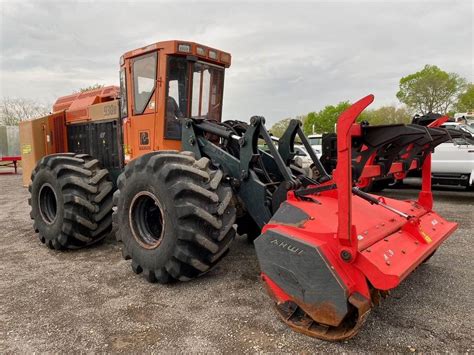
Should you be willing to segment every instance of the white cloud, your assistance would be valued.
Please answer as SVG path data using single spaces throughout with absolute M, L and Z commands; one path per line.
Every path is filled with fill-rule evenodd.
M 376 94 L 376 106 L 397 102 L 395 95 L 400 77 L 421 69 L 426 63 L 438 65 L 444 70 L 456 72 L 473 81 L 473 1 L 445 1 L 434 2 L 420 1 L 372 2 L 368 1 L 306 2 L 172 2 L 4 2 L 0 3 L 0 96 L 18 96 L 51 101 L 78 88 L 95 82 L 117 84 L 118 59 L 125 51 L 158 41 L 178 38 L 201 42 L 233 53 L 233 64 L 226 74 L 224 118 L 245 120 L 253 114 L 265 115 L 268 122 L 309 112 L 340 101 L 356 99 L 370 93 Z

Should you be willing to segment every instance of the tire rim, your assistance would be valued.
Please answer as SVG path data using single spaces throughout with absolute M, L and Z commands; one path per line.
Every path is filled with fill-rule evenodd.
M 46 183 L 41 186 L 39 193 L 39 208 L 40 214 L 44 222 L 49 225 L 53 224 L 57 218 L 57 205 L 58 205 L 56 193 L 53 188 L 51 184 Z
M 161 205 L 156 196 L 150 192 L 146 191 L 141 191 L 134 196 L 129 211 L 129 222 L 133 237 L 134 237 L 141 246 L 147 249 L 153 249 L 158 247 L 162 241 L 164 229 L 164 219 Z

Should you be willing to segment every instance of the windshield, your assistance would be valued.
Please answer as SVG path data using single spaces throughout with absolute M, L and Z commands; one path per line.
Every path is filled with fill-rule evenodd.
M 311 145 L 322 145 L 322 137 L 310 137 L 308 138 Z
M 181 139 L 181 125 L 178 118 L 187 117 L 199 118 L 218 121 L 221 120 L 223 87 L 224 77 L 224 69 L 206 63 L 190 61 L 183 57 L 169 56 L 168 61 L 167 90 L 165 127 L 165 136 L 169 139 Z
M 460 129 L 464 131 L 469 133 L 474 134 L 474 127 L 467 125 L 459 125 Z
M 193 64 L 192 68 L 193 72 L 193 79 L 192 102 L 191 116 L 194 118 L 203 118 L 213 120 L 220 121 L 222 101 L 223 76 L 224 70 L 203 63 L 198 62 Z
M 152 53 L 144 55 L 133 60 L 132 65 L 134 86 L 134 114 L 143 114 L 154 92 L 156 83 L 157 53 L 158 52 L 152 52 Z

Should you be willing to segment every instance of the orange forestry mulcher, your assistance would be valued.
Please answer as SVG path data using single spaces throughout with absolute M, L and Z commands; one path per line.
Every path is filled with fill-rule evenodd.
M 224 73 L 231 63 L 231 54 L 199 44 L 185 41 L 165 41 L 125 53 L 120 59 L 120 88 L 112 86 L 57 99 L 51 115 L 21 125 L 22 147 L 27 181 L 31 173 L 30 194 L 31 216 L 40 241 L 57 250 L 80 248 L 98 242 L 111 232 L 113 224 L 125 258 L 130 260 L 134 272 L 143 274 L 148 281 L 164 283 L 190 280 L 207 272 L 224 257 L 237 233 L 246 234 L 254 240 L 263 279 L 279 313 L 289 326 L 308 335 L 328 340 L 346 339 L 356 334 L 374 305 L 391 289 L 395 288 L 418 266 L 429 258 L 457 227 L 434 212 L 430 183 L 430 153 L 437 144 L 450 139 L 449 133 L 442 128 L 407 125 L 372 126 L 356 124 L 357 116 L 374 100 L 371 95 L 360 100 L 340 116 L 337 127 L 337 166 L 330 176 L 314 153 L 297 120 L 292 120 L 276 147 L 265 127 L 265 119 L 255 115 L 249 122 L 221 121 Z M 361 191 L 356 184 L 361 180 L 400 174 L 415 167 L 423 167 L 423 186 L 418 201 L 403 201 L 375 196 Z M 311 169 L 303 169 L 295 157 L 294 143 L 298 136 L 314 161 Z M 263 140 L 268 149 L 262 150 L 257 143 Z

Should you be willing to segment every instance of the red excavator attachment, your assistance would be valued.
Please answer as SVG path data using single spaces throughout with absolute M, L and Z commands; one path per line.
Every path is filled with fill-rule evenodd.
M 255 241 L 256 249 L 264 281 L 270 294 L 274 298 L 278 312 L 286 323 L 295 330 L 324 340 L 340 340 L 350 338 L 356 334 L 372 308 L 390 290 L 396 287 L 417 267 L 431 256 L 445 239 L 455 231 L 457 224 L 447 221 L 432 210 L 431 175 L 431 152 L 437 144 L 450 139 L 449 133 L 441 128 L 406 125 L 380 126 L 364 126 L 355 123 L 358 116 L 374 99 L 371 94 L 354 104 L 339 117 L 337 128 L 337 166 L 332 178 L 324 183 L 289 192 L 287 198 Z M 390 174 L 403 174 L 415 167 L 422 167 L 422 190 L 417 201 L 403 201 L 375 196 L 363 192 L 354 186 L 361 178 L 386 176 Z

